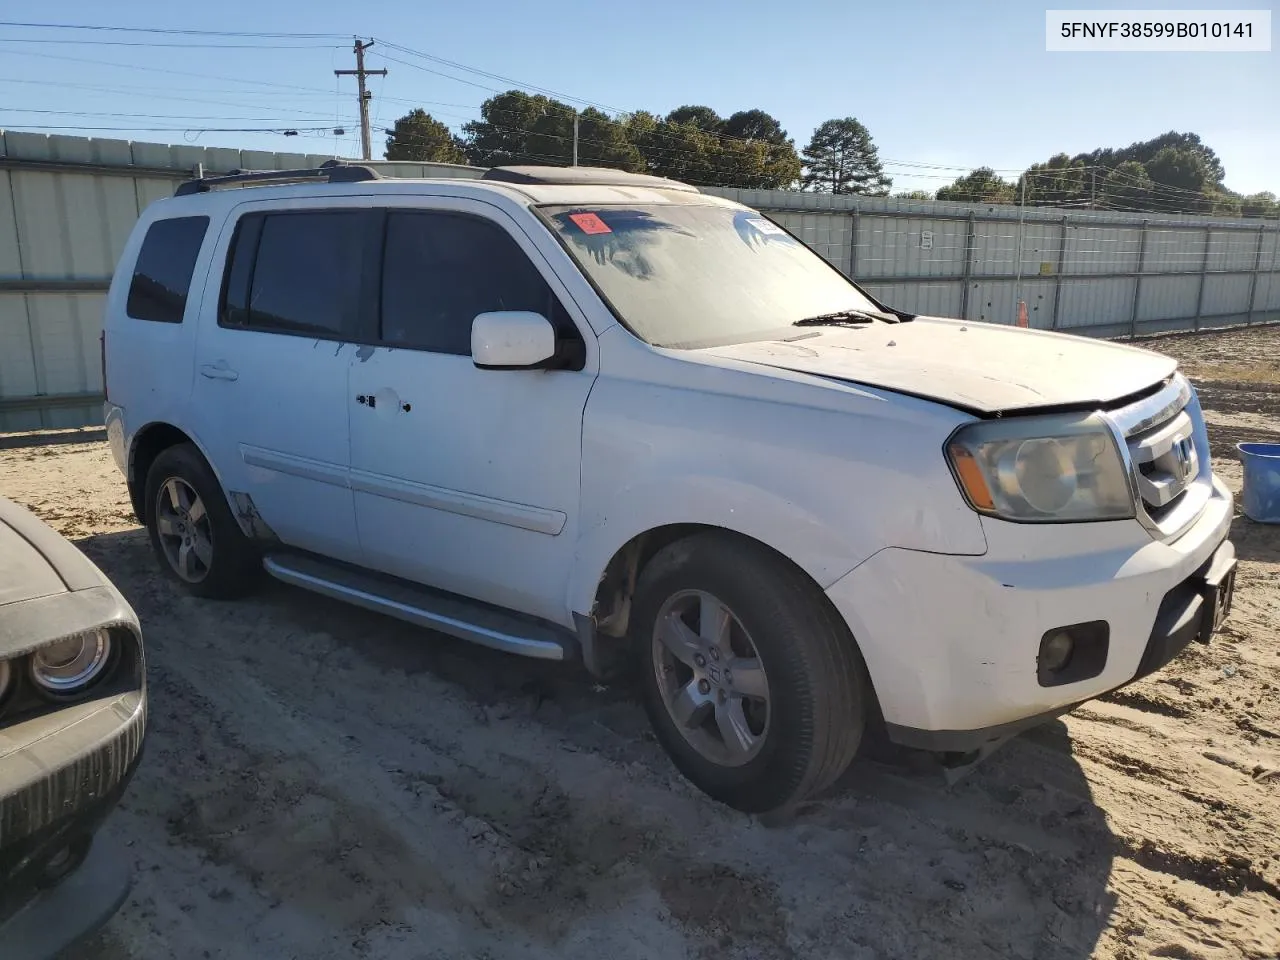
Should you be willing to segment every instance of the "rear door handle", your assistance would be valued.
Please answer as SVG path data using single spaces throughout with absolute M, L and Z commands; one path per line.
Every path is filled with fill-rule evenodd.
M 215 363 L 205 363 L 200 366 L 200 371 L 201 375 L 207 378 L 234 381 L 238 379 L 238 372 L 228 367 L 225 361 L 219 361 Z

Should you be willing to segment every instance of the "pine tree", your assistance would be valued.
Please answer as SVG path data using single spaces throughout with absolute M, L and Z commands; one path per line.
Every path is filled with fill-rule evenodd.
M 855 194 L 886 195 L 893 181 L 884 172 L 878 156 L 878 152 L 866 127 L 853 117 L 828 120 L 818 127 L 803 153 L 804 171 L 802 177 L 802 188 L 837 194 Z

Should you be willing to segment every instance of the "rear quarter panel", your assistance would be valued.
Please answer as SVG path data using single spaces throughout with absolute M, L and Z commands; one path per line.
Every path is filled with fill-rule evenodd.
M 185 430 L 194 369 L 194 349 L 206 284 L 217 283 L 222 271 L 215 269 L 212 281 L 210 273 L 216 242 L 226 217 L 224 207 L 212 205 L 197 206 L 180 200 L 166 199 L 152 204 L 144 211 L 127 243 L 116 268 L 106 302 L 104 321 L 106 360 L 106 393 L 111 407 L 108 427 L 121 433 L 121 445 L 127 456 L 140 430 L 152 423 L 168 423 Z M 133 319 L 127 315 L 126 308 L 134 266 L 147 231 L 156 220 L 183 216 L 208 216 L 210 221 L 193 273 L 182 323 L 163 323 Z

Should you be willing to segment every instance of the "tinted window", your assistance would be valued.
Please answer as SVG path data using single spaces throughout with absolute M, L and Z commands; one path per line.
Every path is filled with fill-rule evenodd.
M 469 357 L 472 321 L 478 313 L 503 310 L 535 311 L 552 320 L 562 337 L 580 339 L 576 329 L 542 276 L 508 233 L 492 222 L 455 214 L 390 212 L 387 219 L 381 294 L 381 334 L 383 342 Z
M 209 222 L 208 217 L 184 217 L 157 221 L 149 227 L 136 262 L 127 300 L 126 312 L 133 319 L 181 324 L 197 257 Z
M 223 320 L 225 324 L 325 336 L 352 336 L 358 327 L 358 310 L 366 221 L 359 211 L 272 214 L 242 218 L 229 265 Z

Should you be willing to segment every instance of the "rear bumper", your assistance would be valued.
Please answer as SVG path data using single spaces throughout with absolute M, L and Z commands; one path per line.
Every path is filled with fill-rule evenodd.
M 1203 631 L 1202 583 L 1214 554 L 1224 543 L 1233 514 L 1231 494 L 1218 482 L 1199 520 L 1172 545 L 1152 540 L 1136 521 L 1074 525 L 1052 529 L 984 522 L 990 550 L 983 557 L 958 557 L 894 549 L 881 551 L 827 591 L 846 619 L 863 652 L 891 739 L 914 748 L 968 752 L 1036 725 L 1163 666 Z M 1074 682 L 1042 685 L 1037 662 L 1041 638 L 1060 627 L 1096 621 L 1106 622 L 1109 633 L 1104 661 L 1092 675 Z

